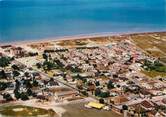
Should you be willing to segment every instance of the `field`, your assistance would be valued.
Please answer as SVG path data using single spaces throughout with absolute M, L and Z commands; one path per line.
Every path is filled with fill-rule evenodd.
M 151 56 L 158 58 L 163 62 L 166 63 L 166 34 L 164 33 L 149 34 L 151 33 L 147 34 L 141 35 L 132 35 L 131 38 L 134 42 L 134 43 L 148 54 Z
M 73 104 L 65 105 L 64 108 L 68 111 L 61 117 L 123 117 L 111 111 L 98 110 L 94 109 L 87 109 L 84 107 L 84 103 L 79 104 L 81 103 L 77 104 Z
M 57 117 L 57 116 L 53 110 L 48 110 L 37 108 L 27 106 L 17 105 L 11 105 L 13 106 L 9 105 L 5 105 L 7 106 L 1 106 L 0 109 L 0 116 L 5 117 L 13 116 L 14 117 L 14 116 L 17 117 L 22 117 L 20 116 L 28 117 L 41 116 L 48 117 L 52 116 L 53 117 Z
M 141 72 L 148 76 L 152 78 L 154 78 L 158 76 L 165 77 L 166 77 L 166 73 L 163 73 L 155 71 L 148 71 L 144 70 Z

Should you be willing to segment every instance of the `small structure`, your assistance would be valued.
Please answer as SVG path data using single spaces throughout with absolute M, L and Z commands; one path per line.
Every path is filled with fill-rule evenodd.
M 116 105 L 118 105 L 126 102 L 129 101 L 125 96 L 118 96 L 110 98 L 110 102 L 111 102 Z
M 101 109 L 106 105 L 95 102 L 89 102 L 87 105 L 87 106 L 98 109 Z

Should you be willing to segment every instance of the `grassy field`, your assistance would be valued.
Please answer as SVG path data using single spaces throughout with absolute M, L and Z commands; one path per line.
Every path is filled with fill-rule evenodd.
M 52 117 L 57 117 L 56 113 L 55 112 L 51 110 L 47 110 L 38 108 L 31 107 L 19 105 L 14 105 L 10 106 L 12 105 L 9 105 L 5 106 L 1 106 L 0 109 L 0 116 L 3 117 L 10 117 L 8 116 L 13 117 L 33 117 L 37 116 Z
M 141 72 L 148 76 L 152 78 L 154 78 L 158 76 L 165 77 L 166 77 L 166 73 L 162 72 L 152 71 L 148 71 L 144 70 Z
M 132 34 L 131 39 L 134 41 L 137 46 L 146 51 L 149 55 L 159 58 L 161 58 L 161 61 L 166 62 L 166 45 L 165 47 L 166 43 L 166 38 L 162 35 L 164 35 L 164 33 L 160 35 L 160 33 L 156 36 L 155 34 L 155 36 L 151 34 L 137 35 L 133 35 Z

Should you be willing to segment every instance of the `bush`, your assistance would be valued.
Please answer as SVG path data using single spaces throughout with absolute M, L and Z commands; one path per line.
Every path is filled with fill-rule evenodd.
M 104 98 L 106 98 L 110 96 L 110 93 L 108 92 L 101 92 L 99 96 L 99 97 Z
M 0 83 L 0 91 L 5 90 L 7 87 L 7 83 L 1 82 Z
M 11 95 L 7 93 L 3 95 L 3 98 L 7 101 L 12 101 L 13 99 Z
M 21 100 L 29 100 L 29 98 L 27 94 L 28 93 L 22 92 L 20 95 Z

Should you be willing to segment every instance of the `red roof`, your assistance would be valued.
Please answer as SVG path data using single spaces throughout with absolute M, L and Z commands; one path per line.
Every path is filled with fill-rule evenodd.
M 153 108 L 154 106 L 154 104 L 153 103 L 146 100 L 145 100 L 141 102 L 141 105 L 146 108 Z

